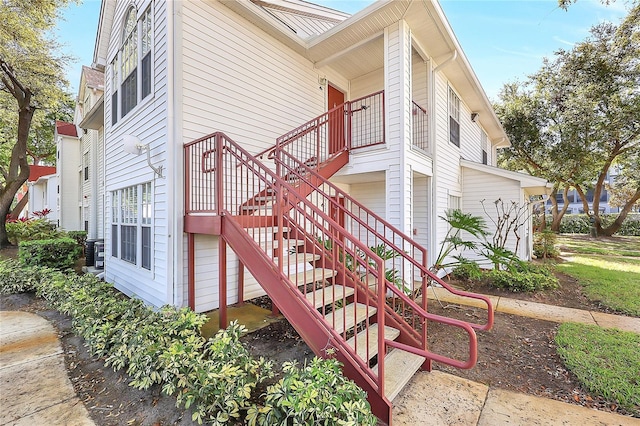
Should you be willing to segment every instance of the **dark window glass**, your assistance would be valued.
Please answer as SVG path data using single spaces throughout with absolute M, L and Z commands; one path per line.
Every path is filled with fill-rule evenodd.
M 112 100 L 111 104 L 112 110 L 112 125 L 116 124 L 118 120 L 118 105 L 117 101 L 118 97 L 117 95 L 117 91 L 115 91 L 112 96 Z
M 150 270 L 151 266 L 151 227 L 142 227 L 142 267 L 146 269 Z
M 142 85 L 141 90 L 142 88 L 141 98 L 143 99 L 150 94 L 151 90 L 151 51 L 142 59 L 142 76 L 141 74 L 142 81 L 141 83 Z
M 136 244 L 137 238 L 137 226 L 121 225 L 121 259 L 131 263 L 136 264 L 136 260 L 137 248 Z
M 111 241 L 111 245 L 112 253 L 111 253 L 113 257 L 117 257 L 118 255 L 118 225 L 114 224 L 113 226 L 112 224 Z
M 460 129 L 459 124 L 455 119 L 454 117 L 450 116 L 450 121 L 449 125 L 450 133 L 450 142 L 454 143 L 455 145 L 459 147 L 460 145 Z
M 134 69 L 122 84 L 121 97 L 121 108 L 123 117 L 136 106 L 137 102 L 137 69 Z
M 486 165 L 487 163 L 488 165 L 488 156 L 486 151 L 484 149 L 482 152 L 482 163 Z

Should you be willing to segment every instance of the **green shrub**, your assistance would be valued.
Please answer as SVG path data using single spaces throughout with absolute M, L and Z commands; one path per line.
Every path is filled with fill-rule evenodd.
M 12 259 L 0 260 L 0 294 L 10 294 L 30 292 L 35 291 L 41 279 L 41 268 L 35 267 L 23 268 L 19 261 Z
M 56 239 L 25 241 L 20 242 L 18 256 L 21 262 L 26 266 L 39 266 L 50 267 L 56 269 L 61 269 L 73 268 L 76 261 L 79 257 L 81 249 L 78 245 L 76 241 L 70 238 L 56 238 Z
M 533 251 L 534 255 L 538 258 L 554 258 L 559 255 L 559 251 L 556 247 L 557 235 L 548 228 L 543 231 L 534 234 Z
M 85 246 L 88 234 L 87 231 L 68 231 L 67 233 L 68 237 L 73 239 L 76 240 L 81 249 L 81 252 L 84 253 Z
M 295 362 L 283 363 L 284 377 L 275 384 L 267 388 L 266 405 L 249 411 L 247 421 L 251 424 L 269 425 L 278 424 L 292 424 L 297 425 L 310 424 L 377 425 L 377 420 L 371 413 L 365 392 L 341 374 L 339 362 L 333 359 L 322 359 L 315 357 L 307 367 L 299 368 Z
M 541 272 L 520 271 L 490 270 L 486 275 L 489 283 L 495 287 L 515 292 L 531 292 L 557 288 L 558 284 L 558 280 L 550 273 Z
M 33 219 L 21 221 L 6 222 L 6 229 L 9 240 L 12 244 L 16 245 L 23 241 L 27 241 L 36 240 L 57 238 L 63 234 L 63 232 L 56 229 L 55 225 L 46 219 L 42 218 L 40 219 Z
M 565 214 L 561 220 L 560 229 L 560 233 L 577 234 L 590 234 L 590 225 L 589 217 L 585 214 Z M 627 216 L 621 227 L 615 234 L 622 236 L 640 236 L 640 214 L 634 213 Z M 618 214 L 604 214 L 600 215 L 602 226 L 606 228 L 617 218 Z M 547 226 L 551 225 L 552 218 L 551 215 L 547 215 Z
M 465 261 L 458 266 L 454 268 L 451 274 L 454 278 L 461 280 L 474 281 L 478 281 L 482 279 L 482 271 L 479 266 L 476 262 L 469 261 Z
M 261 358 L 254 360 L 239 339 L 245 328 L 235 323 L 206 341 L 199 332 L 207 317 L 185 308 L 180 309 L 168 306 L 153 310 L 138 299 L 129 299 L 92 275 L 66 275 L 57 270 L 35 267 L 22 267 L 15 261 L 0 262 L 0 272 L 11 271 L 0 278 L 0 284 L 5 276 L 16 276 L 18 281 L 28 281 L 31 274 L 33 281 L 19 287 L 36 287 L 38 296 L 45 298 L 52 307 L 72 317 L 72 324 L 76 332 L 84 338 L 90 352 L 94 355 L 106 358 L 106 364 L 117 370 L 126 368 L 131 378 L 130 385 L 144 390 L 155 384 L 160 384 L 164 393 L 177 396 L 177 404 L 192 409 L 192 419 L 200 423 L 227 424 L 247 419 L 249 424 L 272 424 L 266 419 L 303 419 L 301 424 L 375 424 L 365 393 L 352 382 L 343 377 L 336 361 L 314 361 L 311 367 L 300 370 L 284 365 L 285 377 L 266 396 L 256 394 L 257 385 L 274 376 L 271 363 Z M 310 401 L 304 393 L 304 387 L 309 387 L 319 398 Z M 295 403 L 294 407 L 288 403 L 288 394 Z M 265 397 L 264 404 L 258 403 Z

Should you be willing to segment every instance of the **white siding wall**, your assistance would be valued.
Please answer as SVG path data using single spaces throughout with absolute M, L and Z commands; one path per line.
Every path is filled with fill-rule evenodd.
M 320 114 L 325 111 L 325 92 L 319 89 L 318 79 L 320 75 L 311 62 L 304 59 L 265 33 L 217 2 L 184 2 L 182 8 L 184 25 L 182 66 L 183 72 L 183 132 L 185 142 L 216 131 L 223 131 L 253 154 L 275 143 L 276 138 Z
M 78 138 L 58 135 L 58 153 L 57 174 L 60 191 L 58 195 L 58 212 L 60 223 L 60 227 L 65 230 L 82 230 L 79 206 L 79 192 L 80 184 L 78 171 L 81 163 L 81 143 Z
M 505 208 L 509 207 L 513 201 L 523 206 L 524 196 L 523 191 L 520 187 L 520 182 L 466 168 L 463 168 L 463 200 L 464 212 L 485 218 L 489 234 L 486 238 L 491 241 L 496 228 L 493 222 L 497 220 L 497 215 L 494 202 L 500 198 L 504 203 Z M 516 240 L 514 235 L 510 233 L 506 247 L 510 250 L 515 251 L 515 246 Z M 527 252 L 525 238 L 520 241 L 519 248 L 519 254 L 524 256 Z M 469 252 L 465 252 L 464 256 L 469 258 L 478 259 Z M 525 227 L 520 232 L 521 237 L 525 237 Z M 483 210 L 482 201 L 483 200 L 487 213 Z M 482 264 L 486 266 L 490 266 L 486 260 Z
M 143 144 L 150 144 L 152 164 L 165 166 L 165 176 L 171 175 L 167 169 L 172 164 L 166 159 L 167 129 L 167 60 L 166 50 L 168 41 L 167 34 L 167 3 L 160 1 L 152 2 L 153 29 L 152 56 L 152 90 L 150 95 L 140 102 L 124 117 L 119 119 L 115 125 L 111 125 L 112 66 L 108 66 L 105 75 L 106 88 L 105 95 L 105 164 L 107 172 L 105 183 L 107 193 L 105 209 L 107 216 L 105 237 L 107 241 L 105 247 L 106 279 L 126 294 L 135 295 L 156 306 L 173 302 L 173 296 L 170 291 L 173 280 L 167 273 L 168 266 L 171 261 L 168 257 L 168 244 L 169 234 L 168 211 L 168 195 L 166 189 L 167 180 L 156 178 L 154 172 L 147 166 L 145 156 L 137 156 L 123 152 L 122 139 L 125 134 L 137 136 Z M 111 256 L 111 248 L 108 242 L 111 238 L 111 191 L 137 184 L 151 181 L 153 190 L 152 248 L 152 271 L 134 266 Z M 118 2 L 115 13 L 111 38 L 108 50 L 108 64 L 112 61 L 119 49 L 124 15 L 131 4 L 136 5 L 139 15 L 149 6 L 149 1 L 137 0 L 133 2 Z
M 94 175 L 98 180 L 97 189 L 98 187 L 97 198 L 96 226 L 97 228 L 97 238 L 103 239 L 105 234 L 105 195 L 104 156 L 104 127 L 98 130 L 97 143 L 95 147 L 97 162 L 96 170 Z

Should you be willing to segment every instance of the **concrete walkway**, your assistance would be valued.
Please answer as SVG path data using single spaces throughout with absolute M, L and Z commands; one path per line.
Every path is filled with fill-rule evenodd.
M 437 371 L 417 373 L 406 387 L 394 400 L 394 425 L 421 426 L 425 425 L 444 426 L 454 425 L 467 426 L 526 425 L 578 425 L 582 426 L 609 425 L 640 426 L 640 419 L 604 412 L 540 397 L 506 391 Z M 81 401 L 77 397 L 67 375 L 62 351 L 55 329 L 44 319 L 32 313 L 0 311 L 0 425 L 64 425 L 73 426 L 94 425 Z M 640 319 L 603 314 L 496 297 L 493 301 L 496 311 L 560 322 L 570 321 L 591 323 L 607 327 L 617 327 L 640 333 Z M 469 304 L 438 290 L 439 300 L 449 303 Z M 435 297 L 431 289 L 428 297 Z
M 560 323 L 572 322 L 597 325 L 606 328 L 615 328 L 640 334 L 640 318 L 630 317 L 557 306 L 496 296 L 488 296 L 492 302 L 494 311 Z M 429 287 L 428 294 L 428 299 L 437 299 L 442 302 L 486 308 L 486 304 L 481 301 L 453 295 L 443 288 Z
M 0 425 L 16 425 L 33 426 L 48 425 L 89 426 L 94 424 L 82 402 L 78 398 L 67 375 L 63 352 L 56 331 L 48 321 L 35 314 L 23 312 L 0 311 Z

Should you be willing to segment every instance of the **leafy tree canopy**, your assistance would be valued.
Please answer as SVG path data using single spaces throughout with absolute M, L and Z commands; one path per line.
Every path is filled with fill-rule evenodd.
M 620 26 L 604 23 L 592 28 L 590 37 L 570 50 L 559 50 L 552 59 L 545 59 L 540 70 L 523 82 L 510 83 L 504 86 L 496 110 L 512 143 L 511 147 L 504 150 L 500 160 L 502 165 L 513 170 L 525 170 L 533 175 L 545 178 L 555 184 L 557 188 L 572 187 L 581 195 L 585 211 L 594 211 L 599 233 L 610 235 L 618 229 L 632 205 L 640 196 L 640 164 L 637 160 L 640 148 L 640 90 L 640 5 L 636 3 Z M 636 190 L 616 222 L 605 230 L 601 229 L 598 213 L 600 197 L 608 170 L 614 164 L 619 165 Z M 595 189 L 593 205 L 589 206 L 585 193 L 591 188 Z
M 56 41 L 53 31 L 61 15 L 61 10 L 73 0 L 2 0 L 0 4 L 0 83 L 0 123 L 2 127 L 0 134 L 0 173 L 0 247 L 9 243 L 6 237 L 5 219 L 16 192 L 29 176 L 27 153 L 29 137 L 32 136 L 32 146 L 39 144 L 31 133 L 33 123 L 37 129 L 40 122 L 60 104 L 68 84 L 64 77 L 64 68 L 71 58 L 60 51 L 62 46 Z M 36 111 L 41 111 L 45 114 L 40 118 Z

